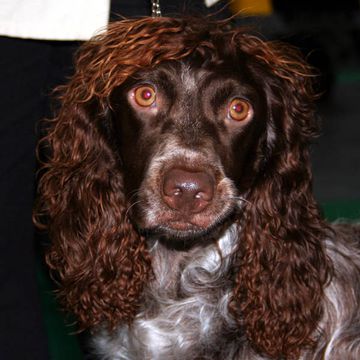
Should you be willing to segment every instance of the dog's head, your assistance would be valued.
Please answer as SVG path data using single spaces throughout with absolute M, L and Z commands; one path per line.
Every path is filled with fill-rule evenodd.
M 136 314 L 143 287 L 151 273 L 151 260 L 147 252 L 144 235 L 155 234 L 166 239 L 186 241 L 213 237 L 229 221 L 239 223 L 239 238 L 237 252 L 234 256 L 234 285 L 232 311 L 254 347 L 273 357 L 297 355 L 301 347 L 313 344 L 316 324 L 321 315 L 322 290 L 329 271 L 321 242 L 324 227 L 311 192 L 311 177 L 307 145 L 316 132 L 309 69 L 295 52 L 278 44 L 265 42 L 239 28 L 231 29 L 227 23 L 201 19 L 148 18 L 111 24 L 106 32 L 84 45 L 78 54 L 75 73 L 69 84 L 62 89 L 62 106 L 46 138 L 51 151 L 40 185 L 41 198 L 39 214 L 47 213 L 53 244 L 48 255 L 48 264 L 58 272 L 63 287 L 60 293 L 64 301 L 86 327 L 106 322 L 112 325 L 131 320 Z
M 246 54 L 236 54 L 228 59 L 224 53 L 216 54 L 216 60 L 209 58 L 212 52 L 199 55 L 197 48 L 195 53 L 182 60 L 166 62 L 136 73 L 121 86 L 115 89 L 110 98 L 113 128 L 110 136 L 115 137 L 121 162 L 126 195 L 129 202 L 129 217 L 145 234 L 154 233 L 171 239 L 192 240 L 205 234 L 209 235 L 237 211 L 240 195 L 245 196 L 262 161 L 256 159 L 267 151 L 267 99 L 262 84 L 255 79 L 261 74 L 253 74 L 254 70 L 246 64 Z

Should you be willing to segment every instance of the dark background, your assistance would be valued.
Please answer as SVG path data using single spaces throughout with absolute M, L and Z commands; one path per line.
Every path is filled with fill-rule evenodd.
M 336 206 L 360 204 L 360 19 L 359 0 L 346 0 L 341 2 L 315 1 L 300 1 L 272 0 L 272 14 L 265 16 L 252 16 L 247 14 L 237 18 L 237 23 L 253 26 L 267 38 L 285 41 L 299 48 L 310 64 L 319 69 L 321 75 L 318 80 L 318 90 L 324 93 L 317 105 L 322 124 L 321 136 L 316 140 L 312 150 L 314 178 L 314 190 L 317 198 L 321 204 Z M 358 206 L 357 214 L 360 219 L 360 211 Z

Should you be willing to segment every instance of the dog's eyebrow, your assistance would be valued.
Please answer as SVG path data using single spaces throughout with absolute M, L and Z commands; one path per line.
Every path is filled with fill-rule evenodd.
M 216 88 L 215 92 L 213 92 L 210 102 L 211 105 L 214 109 L 225 103 L 227 99 L 229 99 L 233 93 L 234 88 L 235 87 L 227 85 L 229 86 L 221 86 Z
M 216 78 L 212 78 L 208 79 L 201 89 L 203 89 L 202 93 L 206 93 L 210 95 L 210 103 L 212 107 L 216 107 L 235 97 L 240 97 L 252 101 L 256 96 L 256 90 L 246 85 L 241 83 L 234 79 L 223 79 L 218 77 Z

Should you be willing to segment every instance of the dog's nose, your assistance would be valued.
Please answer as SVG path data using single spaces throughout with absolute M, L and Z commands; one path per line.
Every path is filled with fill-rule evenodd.
M 205 172 L 200 171 L 198 172 L 174 168 L 170 170 L 165 174 L 163 182 L 163 200 L 170 208 L 181 212 L 185 214 L 194 214 L 203 211 L 212 201 L 214 194 L 214 180 L 212 176 Z

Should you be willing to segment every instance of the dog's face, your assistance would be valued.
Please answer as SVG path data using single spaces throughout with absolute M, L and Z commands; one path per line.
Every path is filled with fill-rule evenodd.
M 116 89 L 111 97 L 118 147 L 123 168 L 125 190 L 129 205 L 129 216 L 141 230 L 158 233 L 162 236 L 183 239 L 196 238 L 214 231 L 237 211 L 240 197 L 246 192 L 259 165 L 256 161 L 266 142 L 266 102 L 263 89 L 259 88 L 245 64 L 241 68 L 237 63 L 225 62 L 219 65 L 201 66 L 186 61 L 161 64 L 151 70 L 139 72 L 120 88 Z

